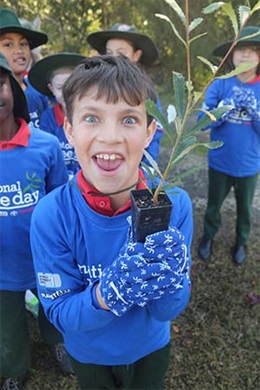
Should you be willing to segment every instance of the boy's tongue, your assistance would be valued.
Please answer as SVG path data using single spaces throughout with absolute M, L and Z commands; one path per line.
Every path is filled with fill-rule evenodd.
M 122 161 L 121 159 L 116 159 L 112 160 L 108 159 L 108 160 L 97 158 L 97 163 L 98 167 L 106 171 L 111 171 L 117 169 L 120 165 Z

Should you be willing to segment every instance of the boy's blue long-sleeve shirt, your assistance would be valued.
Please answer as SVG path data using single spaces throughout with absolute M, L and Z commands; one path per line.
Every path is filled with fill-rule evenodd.
M 256 119 L 252 119 L 248 112 L 244 109 L 234 110 L 228 115 L 215 123 L 211 124 L 210 138 L 212 142 L 218 140 L 223 141 L 223 147 L 208 151 L 208 162 L 210 167 L 225 174 L 236 177 L 244 177 L 256 175 L 260 170 L 260 78 L 258 77 L 254 82 L 248 83 L 242 83 L 236 76 L 225 79 L 217 79 L 213 81 L 207 89 L 204 102 L 202 107 L 210 111 L 218 106 L 229 105 L 235 106 L 236 94 L 240 93 L 250 97 L 256 104 L 255 113 L 258 114 Z M 204 114 L 202 111 L 199 115 L 199 120 Z
M 130 214 L 130 210 L 112 217 L 101 215 L 89 207 L 77 186 L 76 176 L 72 181 L 54 191 L 41 200 L 33 213 L 31 229 L 31 242 L 40 300 L 50 321 L 62 332 L 67 350 L 78 362 L 107 365 L 130 364 L 147 355 L 165 346 L 170 341 L 170 321 L 176 317 L 185 309 L 190 297 L 190 284 L 188 278 L 184 278 L 183 287 L 174 294 L 151 302 L 145 307 L 133 306 L 128 313 L 118 318 L 111 312 L 96 308 L 93 298 L 93 290 L 101 275 L 104 268 L 112 263 L 118 256 L 120 250 L 126 239 L 129 227 L 127 218 Z M 170 224 L 177 227 L 185 236 L 187 245 L 190 249 L 192 238 L 192 208 L 190 198 L 182 189 L 174 189 L 174 194 L 169 195 L 173 202 L 173 210 Z
M 56 137 L 40 131 L 34 128 L 30 128 L 31 133 L 27 147 L 21 146 L 17 146 L 9 150 L 0 150 L 0 157 L 0 262 L 0 290 L 22 291 L 36 287 L 36 283 L 30 244 L 30 225 L 32 213 L 40 199 L 55 188 L 65 183 L 68 177 L 65 165 L 62 158 L 59 144 Z

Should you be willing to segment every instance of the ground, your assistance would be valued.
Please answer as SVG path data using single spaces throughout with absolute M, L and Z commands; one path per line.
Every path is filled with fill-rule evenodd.
M 194 210 L 194 236 L 192 248 L 193 263 L 192 268 L 192 290 L 190 303 L 184 313 L 172 322 L 172 354 L 170 366 L 165 380 L 165 390 L 258 390 L 260 386 L 260 361 L 259 357 L 260 337 L 259 329 L 260 311 L 260 305 L 251 305 L 248 299 L 248 294 L 251 290 L 260 293 L 259 279 L 260 271 L 260 182 L 259 182 L 253 205 L 253 222 L 247 262 L 241 268 L 234 265 L 231 258 L 231 251 L 235 238 L 235 205 L 233 193 L 228 197 L 223 207 L 222 214 L 222 226 L 214 241 L 214 251 L 211 260 L 208 264 L 203 263 L 197 256 L 198 243 L 202 233 L 203 217 L 206 205 L 207 187 L 207 163 L 206 156 L 201 154 L 193 154 L 181 166 L 181 170 L 201 164 L 205 164 L 201 170 L 184 180 L 183 185 L 191 197 Z M 59 372 L 46 346 L 39 338 L 35 320 L 30 317 L 33 336 L 33 359 L 29 377 L 25 390 L 78 390 L 75 378 L 64 378 Z M 163 165 L 168 152 L 167 148 L 163 146 L 159 163 Z

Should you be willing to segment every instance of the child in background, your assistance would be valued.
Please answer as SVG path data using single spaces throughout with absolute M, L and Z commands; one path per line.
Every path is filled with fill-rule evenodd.
M 29 28 L 23 27 L 15 13 L 7 8 L 0 8 L 0 50 L 6 57 L 12 69 L 14 75 L 24 92 L 27 98 L 29 111 L 31 120 L 31 124 L 35 127 L 39 128 L 39 120 L 42 112 L 49 106 L 49 102 L 48 98 L 37 91 L 30 85 L 26 76 L 24 76 L 31 62 L 31 50 L 36 48 L 46 43 L 48 39 L 47 35 L 42 32 L 36 31 Z
M 169 229 L 147 237 L 145 243 L 133 243 L 129 229 L 130 207 L 130 188 L 146 188 L 151 184 L 140 167 L 144 147 L 148 147 L 156 130 L 156 121 L 146 113 L 145 102 L 148 98 L 156 101 L 156 91 L 150 79 L 139 67 L 124 56 L 100 56 L 87 59 L 77 66 L 63 86 L 63 95 L 66 107 L 64 126 L 68 140 L 75 149 L 81 169 L 67 184 L 57 189 L 43 199 L 34 211 L 31 228 L 31 243 L 37 279 L 39 296 L 49 320 L 61 331 L 81 389 L 147 389 L 162 390 L 170 355 L 170 321 L 178 316 L 187 306 L 190 295 L 189 271 L 191 262 L 190 253 L 193 226 L 191 201 L 186 192 L 178 187 L 167 192 L 174 205 Z
M 62 157 L 58 141 L 55 137 L 28 126 L 29 116 L 26 98 L 19 84 L 14 77 L 5 56 L 0 52 L 0 190 L 0 252 L 1 265 L 0 270 L 0 374 L 3 390 L 21 389 L 27 372 L 30 366 L 31 356 L 29 330 L 26 319 L 25 292 L 30 289 L 36 293 L 36 282 L 30 246 L 29 233 L 32 212 L 40 199 L 55 188 L 67 182 L 67 172 Z M 58 346 L 65 351 L 62 336 L 46 318 L 40 306 L 39 325 L 42 337 L 55 351 Z
M 90 34 L 87 38 L 88 43 L 101 54 L 106 54 L 115 56 L 122 55 L 126 56 L 132 61 L 139 64 L 144 67 L 151 66 L 158 58 L 158 51 L 153 41 L 147 36 L 138 32 L 136 27 L 121 23 L 117 23 L 105 31 L 100 31 Z M 157 121 L 157 128 L 152 141 L 146 149 L 155 161 L 158 161 L 160 149 L 160 143 L 163 132 L 161 124 Z M 162 110 L 161 103 L 157 94 L 156 104 L 160 111 Z M 149 165 L 151 165 L 144 155 L 142 161 Z
M 55 135 L 59 140 L 63 156 L 69 175 L 69 180 L 79 169 L 79 165 L 73 148 L 68 142 L 63 127 L 65 111 L 65 105 L 62 93 L 62 87 L 65 82 L 72 72 L 73 68 L 81 62 L 85 57 L 76 53 L 65 53 L 65 52 L 48 56 L 37 62 L 31 69 L 28 76 L 31 85 L 42 94 L 46 95 L 50 98 L 55 97 L 57 102 L 53 107 L 49 107 L 46 111 L 43 112 L 40 121 L 40 129 Z
M 209 260 L 212 250 L 213 239 L 221 224 L 221 206 L 233 186 L 234 190 L 237 208 L 236 233 L 236 241 L 233 250 L 233 260 L 236 265 L 243 264 L 247 256 L 247 244 L 249 239 L 252 217 L 252 203 L 260 169 L 260 42 L 260 28 L 255 26 L 248 26 L 242 30 L 236 45 L 229 58 L 233 69 L 246 62 L 252 62 L 256 63 L 251 69 L 232 77 L 215 80 L 207 89 L 203 109 L 210 110 L 223 105 L 231 105 L 235 108 L 225 114 L 222 119 L 212 124 L 210 136 L 211 140 L 220 140 L 224 142 L 223 147 L 209 151 L 209 175 L 208 202 L 204 220 L 204 233 L 198 251 L 200 258 L 205 261 Z M 233 42 L 227 42 L 216 48 L 213 53 L 216 57 L 224 57 Z M 199 117 L 204 116 L 201 111 Z

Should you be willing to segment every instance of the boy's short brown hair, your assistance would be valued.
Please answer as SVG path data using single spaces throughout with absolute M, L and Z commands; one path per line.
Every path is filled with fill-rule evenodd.
M 150 99 L 156 102 L 157 96 L 154 84 L 148 76 L 142 71 L 140 67 L 124 56 L 114 56 L 105 55 L 87 58 L 79 65 L 74 69 L 71 75 L 66 81 L 63 86 L 63 95 L 66 107 L 66 111 L 69 122 L 72 121 L 74 105 L 76 98 L 80 99 L 87 94 L 90 89 L 97 88 L 96 100 L 105 98 L 108 103 L 116 103 L 121 99 L 125 100 L 129 105 L 134 106 L 138 105 Z M 148 124 L 152 119 L 148 114 Z

